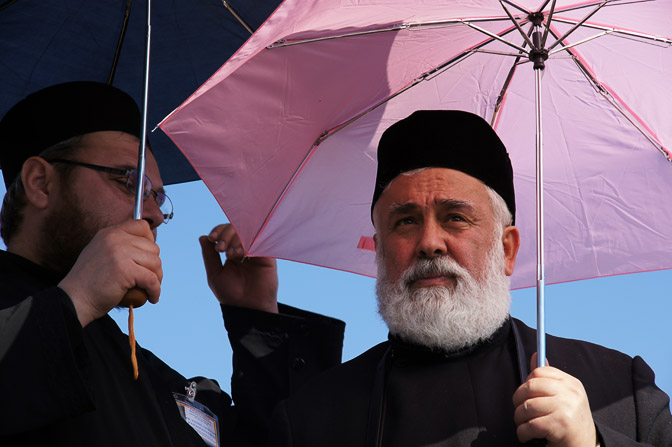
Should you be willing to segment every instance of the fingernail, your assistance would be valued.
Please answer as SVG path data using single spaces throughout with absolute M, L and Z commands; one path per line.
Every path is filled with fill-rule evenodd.
M 216 249 L 220 251 L 225 251 L 227 247 L 225 242 L 221 241 L 220 241 L 216 243 Z

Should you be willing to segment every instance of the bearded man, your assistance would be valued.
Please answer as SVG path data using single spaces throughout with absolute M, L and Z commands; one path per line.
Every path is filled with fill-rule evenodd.
M 163 274 L 156 238 L 159 226 L 173 217 L 172 205 L 165 192 L 156 159 L 147 152 L 143 215 L 141 220 L 133 220 L 141 119 L 138 107 L 130 96 L 112 86 L 91 82 L 71 82 L 42 89 L 16 104 L 0 122 L 0 162 L 7 190 L 0 218 L 7 251 L 0 251 L 0 392 L 8 404 L 0 406 L 0 446 L 190 446 L 257 445 L 265 443 L 268 419 L 275 404 L 312 375 L 340 362 L 343 322 L 277 304 L 278 278 L 274 259 L 259 258 L 242 261 L 242 246 L 231 225 L 220 225 L 200 240 L 208 281 L 221 307 L 234 353 L 233 395 L 236 406 L 215 381 L 199 377 L 188 380 L 146 349 L 137 349 L 138 376 L 134 381 L 129 340 L 107 313 L 114 307 L 158 302 Z M 128 292 L 136 288 L 146 292 L 128 301 Z M 219 253 L 227 253 L 224 265 Z
M 589 343 L 548 336 L 548 366 L 536 369 L 535 331 L 509 316 L 509 276 L 513 274 L 520 238 L 514 223 L 515 203 L 512 166 L 505 148 L 491 127 L 477 115 L 458 111 L 418 111 L 387 129 L 379 142 L 377 176 L 372 204 L 378 267 L 377 294 L 379 312 L 391 331 L 388 341 L 329 371 L 278 407 L 273 419 L 272 446 L 513 446 L 540 438 L 550 447 L 672 445 L 672 422 L 668 397 L 655 385 L 653 373 L 644 361 Z

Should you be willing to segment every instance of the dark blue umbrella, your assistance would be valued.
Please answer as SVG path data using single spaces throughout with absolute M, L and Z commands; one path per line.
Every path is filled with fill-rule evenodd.
M 28 94 L 52 84 L 76 80 L 108 81 L 130 94 L 142 106 L 146 24 L 146 0 L 10 0 L 0 4 L 0 118 L 13 105 Z M 281 0 L 161 0 L 152 4 L 152 41 L 149 86 L 148 123 L 149 130 L 181 103 L 204 82 L 246 41 L 250 34 L 242 22 L 255 30 L 273 11 Z M 149 138 L 165 183 L 172 184 L 199 179 L 182 154 L 160 130 L 150 134 Z M 128 17 L 125 35 L 118 49 L 126 14 Z M 227 5 L 235 8 L 235 14 Z

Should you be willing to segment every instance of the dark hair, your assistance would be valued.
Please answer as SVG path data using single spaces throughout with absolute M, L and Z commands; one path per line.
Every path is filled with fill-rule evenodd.
M 7 246 L 17 231 L 21 224 L 23 219 L 23 210 L 27 204 L 27 200 L 23 183 L 20 175 L 18 175 L 12 184 L 8 187 L 2 203 L 2 208 L 0 211 L 0 235 Z M 70 153 L 79 146 L 81 136 L 76 136 L 59 143 L 41 152 L 38 156 L 48 161 L 53 159 L 62 157 Z M 55 167 L 60 174 L 62 179 L 66 180 L 74 167 L 73 165 L 63 164 L 58 163 Z

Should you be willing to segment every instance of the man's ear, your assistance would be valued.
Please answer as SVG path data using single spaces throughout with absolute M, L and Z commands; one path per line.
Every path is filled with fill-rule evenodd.
M 47 208 L 57 173 L 52 165 L 45 160 L 39 157 L 32 157 L 24 162 L 21 173 L 21 177 L 28 202 L 37 208 L 42 209 Z
M 520 237 L 519 232 L 515 226 L 507 226 L 503 232 L 502 241 L 504 249 L 505 263 L 505 271 L 507 276 L 512 276 L 514 269 L 517 255 L 520 245 Z

